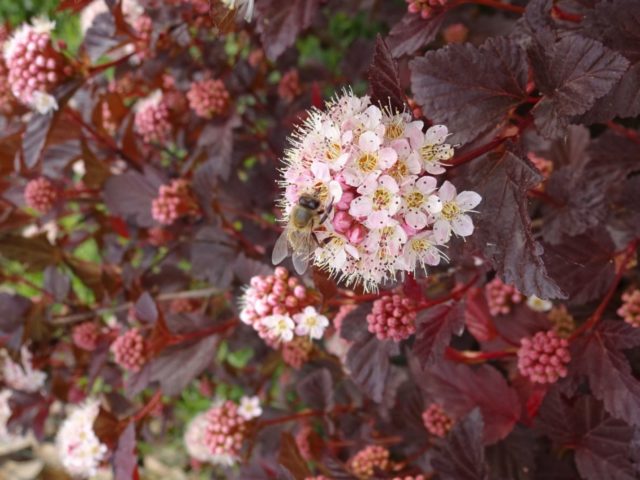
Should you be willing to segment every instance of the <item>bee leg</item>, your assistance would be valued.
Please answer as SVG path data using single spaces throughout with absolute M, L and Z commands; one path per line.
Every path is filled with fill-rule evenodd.
M 325 222 L 332 210 L 333 206 L 333 199 L 329 204 L 326 209 L 322 214 L 321 218 L 319 220 L 319 224 L 321 224 Z
M 318 247 L 322 247 L 322 245 L 319 240 L 315 232 L 312 232 L 312 236 L 314 240 Z

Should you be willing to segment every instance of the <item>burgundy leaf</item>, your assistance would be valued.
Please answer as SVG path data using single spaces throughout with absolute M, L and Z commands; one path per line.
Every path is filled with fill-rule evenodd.
M 419 14 L 406 13 L 400 22 L 395 24 L 389 34 L 388 41 L 389 47 L 394 57 L 399 57 L 412 54 L 416 51 L 434 40 L 444 19 L 444 11 L 440 10 L 427 19 L 423 19 Z
M 25 297 L 16 294 L 12 294 L 5 292 L 0 292 L 0 311 L 3 313 L 0 316 L 0 331 L 6 334 L 13 332 L 21 326 L 24 320 L 26 314 L 31 305 L 31 301 Z
M 162 183 L 159 178 L 153 175 L 145 175 L 136 171 L 131 171 L 120 175 L 112 176 L 106 182 L 104 188 L 104 198 L 106 206 L 113 214 L 121 216 L 130 221 L 142 227 L 150 227 L 154 225 L 156 221 L 152 218 L 151 211 L 151 206 L 153 199 L 157 197 L 159 188 Z
M 352 379 L 374 402 L 382 402 L 386 387 L 386 383 L 390 373 L 390 367 L 389 356 L 392 351 L 396 350 L 396 345 L 391 341 L 379 341 L 374 335 L 370 335 L 366 338 L 355 342 L 350 348 L 347 355 L 347 366 L 351 372 Z
M 520 416 L 520 403 L 516 392 L 507 383 L 500 373 L 493 367 L 485 365 L 474 368 L 444 360 L 425 371 L 425 376 L 420 385 L 453 415 L 458 418 L 462 417 L 474 408 L 479 407 L 485 422 L 483 439 L 485 443 L 491 444 L 505 437 L 510 433 Z
M 59 248 L 50 244 L 44 233 L 34 237 L 28 238 L 16 235 L 5 235 L 0 238 L 0 257 L 19 262 L 29 271 L 43 271 L 47 266 L 57 264 L 60 260 L 60 253 Z
M 114 480 L 129 480 L 136 478 L 135 473 L 137 466 L 136 441 L 135 422 L 130 422 L 120 436 L 112 460 L 114 475 Z
M 42 157 L 52 124 L 57 115 L 56 111 L 45 114 L 34 114 L 28 123 L 25 131 L 23 135 L 23 141 L 22 145 L 24 157 L 24 161 L 27 168 L 32 168 L 36 166 Z
M 71 282 L 69 277 L 59 268 L 54 266 L 48 266 L 44 272 L 44 286 L 45 290 L 51 293 L 56 301 L 59 302 L 63 301 L 67 296 L 70 290 L 70 286 Z
M 471 239 L 475 246 L 484 253 L 504 282 L 516 286 L 525 296 L 534 295 L 546 299 L 567 297 L 553 279 L 549 277 L 542 259 L 543 249 L 531 232 L 531 221 L 527 207 L 527 191 L 540 182 L 540 175 L 534 168 L 508 151 L 500 156 L 490 155 L 479 161 L 481 165 L 473 176 L 474 189 L 482 196 L 482 203 L 478 206 L 479 214 L 473 219 L 477 229 Z
M 628 68 L 629 62 L 622 56 L 607 48 L 598 41 L 577 35 L 565 37 L 553 44 L 536 44 L 529 51 L 531 62 L 533 66 L 536 84 L 545 97 L 533 108 L 536 127 L 546 137 L 559 137 L 568 125 L 571 116 L 585 113 L 598 99 L 608 93 Z
M 322 368 L 305 374 L 303 378 L 297 383 L 296 390 L 303 402 L 311 408 L 318 410 L 332 410 L 334 403 L 334 386 L 330 371 L 326 368 Z
M 622 321 L 604 321 L 599 324 L 597 329 L 589 336 L 575 341 L 572 347 L 572 361 L 570 365 L 572 373 L 587 376 L 593 395 L 602 401 L 606 410 L 616 417 L 636 426 L 640 426 L 640 381 L 634 377 L 628 360 L 620 350 L 640 346 L 640 332 Z
M 294 478 L 301 479 L 313 476 L 312 475 L 306 462 L 299 450 L 295 440 L 290 432 L 283 432 L 280 441 L 280 449 L 278 457 L 278 462 L 292 474 Z
M 311 25 L 317 14 L 320 0 L 257 0 L 256 7 L 257 30 L 260 35 L 266 54 L 272 60 L 276 60 L 288 47 L 292 45 L 300 32 Z
M 207 279 L 209 283 L 222 289 L 228 287 L 233 278 L 233 270 L 228 266 L 232 263 L 236 256 L 235 250 L 229 242 L 229 238 L 215 227 L 203 227 L 195 236 L 191 249 L 191 258 L 193 265 L 192 273 L 195 277 Z
M 405 95 L 401 86 L 397 66 L 386 44 L 379 35 L 376 40 L 376 45 L 372 63 L 368 72 L 371 94 L 371 101 L 378 104 L 383 107 L 391 106 L 394 111 L 403 112 L 406 108 Z
M 143 292 L 134 304 L 134 308 L 136 319 L 140 320 L 147 323 L 154 324 L 158 319 L 158 309 L 156 304 L 154 300 L 148 292 Z
M 449 303 L 440 305 L 421 311 L 416 318 L 416 339 L 413 346 L 413 352 L 420 361 L 423 366 L 434 362 L 440 360 L 453 334 L 459 335 L 464 326 L 465 312 L 464 303 L 458 302 L 456 303 Z
M 483 418 L 479 409 L 474 409 L 464 418 L 457 423 L 447 437 L 444 443 L 437 451 L 432 461 L 432 465 L 438 474 L 438 478 L 445 480 L 486 480 L 490 477 L 485 458 L 482 440 L 483 424 Z
M 492 317 L 489 311 L 485 295 L 483 289 L 475 287 L 470 289 L 466 297 L 465 303 L 466 307 L 464 312 L 465 326 L 469 331 L 478 341 L 487 342 L 493 339 L 497 334 Z
M 410 63 L 412 89 L 416 100 L 421 106 L 425 116 L 435 123 L 445 124 L 452 133 L 453 143 L 466 143 L 503 125 L 509 112 L 526 98 L 527 66 L 526 55 L 517 42 L 507 38 L 500 37 L 489 39 L 479 47 L 468 44 L 460 45 L 454 44 L 438 50 L 427 52 L 423 57 L 415 59 Z
M 516 427 L 510 435 L 498 443 L 487 448 L 485 452 L 492 479 L 529 480 L 533 478 L 533 474 L 535 470 L 535 451 L 532 447 L 535 443 L 534 433 L 529 429 L 522 427 Z

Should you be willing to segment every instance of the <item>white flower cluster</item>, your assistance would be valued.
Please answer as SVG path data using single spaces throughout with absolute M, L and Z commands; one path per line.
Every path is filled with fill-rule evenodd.
M 15 363 L 3 349 L 0 353 L 3 358 L 2 371 L 3 381 L 10 387 L 16 390 L 27 392 L 36 392 L 43 387 L 46 379 L 46 373 L 33 369 L 32 362 L 32 355 L 27 346 L 23 345 L 21 349 L 21 364 Z
M 481 197 L 476 192 L 466 191 L 458 194 L 453 184 L 445 180 L 440 186 L 434 176 L 445 172 L 446 161 L 452 158 L 454 150 L 446 141 L 448 130 L 444 125 L 435 125 L 424 131 L 423 121 L 412 121 L 411 114 L 392 112 L 371 104 L 369 97 L 357 97 L 347 92 L 327 105 L 326 111 L 311 110 L 307 120 L 294 135 L 293 146 L 287 153 L 281 183 L 285 190 L 281 205 L 287 217 L 302 195 L 311 195 L 320 200 L 322 210 L 331 210 L 326 220 L 312 232 L 319 244 L 312 254 L 314 264 L 352 284 L 362 283 L 367 290 L 376 290 L 382 282 L 395 278 L 398 272 L 414 272 L 416 268 L 437 265 L 446 257 L 441 251 L 453 234 L 463 237 L 473 234 L 474 226 L 468 214 L 480 203 Z
M 329 324 L 329 320 L 324 316 L 317 312 L 315 308 L 311 306 L 307 306 L 302 312 L 293 315 L 292 317 L 287 314 L 275 314 L 265 317 L 261 321 L 262 325 L 265 327 L 272 337 L 284 342 L 293 341 L 294 333 L 299 336 L 307 336 L 312 339 L 322 339 L 325 330 Z
M 105 458 L 108 452 L 108 448 L 100 442 L 93 429 L 94 422 L 99 412 L 99 402 L 95 400 L 88 400 L 82 405 L 77 407 L 72 411 L 61 425 L 56 438 L 56 447 L 62 464 L 68 473 L 76 477 L 85 478 L 95 475 L 100 464 Z

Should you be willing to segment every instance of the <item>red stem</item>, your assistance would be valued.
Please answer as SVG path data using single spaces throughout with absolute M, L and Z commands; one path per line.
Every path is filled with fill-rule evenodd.
M 638 243 L 640 239 L 636 239 L 627 246 L 624 252 L 624 256 L 619 266 L 614 279 L 605 296 L 596 309 L 592 316 L 583 324 L 573 332 L 569 339 L 571 340 L 582 334 L 596 325 L 601 318 L 614 295 L 625 271 L 629 261 L 635 253 Z
M 259 429 L 269 426 L 275 425 L 288 422 L 311 417 L 317 417 L 326 415 L 331 416 L 336 414 L 349 412 L 354 408 L 350 405 L 336 405 L 331 411 L 317 410 L 306 410 L 289 415 L 272 419 L 265 420 L 258 422 L 257 427 Z
M 134 415 L 133 420 L 134 422 L 138 422 L 148 415 L 152 411 L 156 408 L 158 404 L 161 400 L 162 392 L 158 390 L 145 405 Z
M 619 125 L 612 121 L 609 121 L 607 124 L 608 127 L 615 132 L 640 145 L 640 137 L 637 131 L 631 130 Z
M 477 281 L 480 276 L 477 272 L 468 283 L 462 285 L 455 288 L 447 295 L 441 298 L 433 300 L 427 300 L 421 303 L 416 309 L 416 311 L 423 310 L 440 304 L 445 303 L 450 300 L 457 300 L 461 298 Z
M 569 13 L 564 11 L 560 8 L 558 6 L 554 5 L 551 10 L 552 16 L 558 19 L 567 21 L 575 23 L 579 23 L 584 19 L 581 15 Z
M 89 75 L 91 76 L 96 75 L 108 69 L 119 65 L 127 61 L 134 55 L 138 52 L 134 51 L 116 60 L 111 61 L 100 65 L 93 66 L 89 68 Z

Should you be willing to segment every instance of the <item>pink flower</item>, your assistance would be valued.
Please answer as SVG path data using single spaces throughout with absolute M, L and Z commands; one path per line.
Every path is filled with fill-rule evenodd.
M 169 119 L 170 114 L 168 105 L 163 99 L 162 92 L 157 91 L 146 98 L 137 103 L 134 121 L 134 129 L 142 136 L 145 143 L 160 143 L 164 142 L 169 138 L 172 128 Z
M 426 271 L 426 265 L 435 266 L 439 265 L 442 259 L 448 260 L 448 257 L 438 248 L 438 244 L 435 239 L 432 231 L 427 231 L 413 235 L 409 238 L 403 248 L 403 253 L 400 262 L 404 265 L 406 270 L 414 271 L 417 265 Z
M 406 185 L 402 188 L 402 213 L 407 224 L 414 230 L 420 230 L 426 227 L 433 216 L 441 212 L 442 208 L 442 203 L 439 197 L 433 194 L 436 190 L 437 180 L 429 176 L 423 176 L 413 182 Z
M 33 209 L 45 214 L 52 210 L 54 206 L 60 198 L 60 190 L 50 181 L 44 177 L 40 177 L 28 182 L 24 191 L 24 196 L 26 204 Z
M 435 175 L 444 173 L 443 162 L 453 157 L 454 151 L 452 146 L 444 142 L 448 135 L 448 130 L 446 126 L 442 125 L 434 125 L 423 134 L 421 130 L 417 129 L 411 129 L 408 133 L 410 140 L 412 149 L 414 149 L 413 155 L 417 155 L 428 173 Z
M 440 437 L 444 437 L 451 429 L 453 425 L 453 421 L 445 412 L 440 405 L 433 403 L 422 413 L 422 418 L 426 429 L 433 435 Z
M 92 351 L 96 349 L 100 333 L 98 326 L 93 322 L 89 321 L 80 324 L 74 327 L 72 331 L 72 335 L 73 343 L 79 348 L 88 351 Z
M 212 407 L 206 414 L 206 424 L 204 434 L 204 443 L 211 455 L 210 460 L 211 463 L 228 466 L 233 465 L 237 460 L 241 451 L 247 430 L 247 421 L 238 413 L 238 406 L 233 402 L 228 400 L 218 406 Z
M 518 369 L 522 375 L 537 383 L 554 383 L 560 378 L 567 376 L 567 370 L 566 366 L 570 360 L 570 354 L 568 348 L 568 340 L 561 338 L 553 331 L 537 332 L 532 338 L 523 338 L 521 341 L 521 346 L 518 352 Z
M 169 225 L 173 223 L 181 217 L 188 216 L 197 216 L 201 210 L 193 197 L 189 183 L 183 179 L 175 179 L 168 185 L 160 185 L 158 196 L 152 202 L 152 217 L 157 221 L 165 225 Z
M 147 354 L 145 341 L 138 329 L 131 329 L 117 338 L 112 344 L 110 349 L 115 358 L 115 362 L 124 369 L 134 372 L 138 372 L 145 363 Z
M 474 230 L 474 226 L 470 216 L 466 214 L 481 202 L 481 197 L 476 192 L 468 191 L 464 191 L 456 195 L 456 189 L 454 185 L 447 181 L 445 181 L 439 190 L 438 195 L 442 202 L 442 209 L 436 216 L 436 221 L 433 227 L 436 240 L 441 243 L 446 243 L 450 238 L 452 232 L 459 236 L 465 237 L 471 235 Z
M 400 293 L 396 293 L 392 295 L 386 295 L 374 301 L 371 313 L 367 316 L 368 330 L 372 333 L 376 335 L 378 339 L 383 340 L 391 339 L 397 342 L 405 339 L 415 333 L 416 306 L 415 302 Z
M 383 471 L 387 470 L 390 466 L 389 457 L 390 455 L 388 450 L 382 446 L 374 445 L 370 445 L 361 450 L 349 460 L 348 464 L 350 469 L 357 478 L 367 480 L 373 478 L 376 469 Z
M 308 306 L 300 313 L 293 316 L 293 318 L 296 323 L 295 334 L 302 336 L 308 336 L 312 339 L 321 339 L 325 330 L 329 324 L 329 320 L 324 316 L 318 313 L 314 307 Z
M 371 176 L 356 190 L 361 195 L 353 200 L 350 207 L 349 212 L 353 217 L 359 217 L 364 218 L 363 224 L 368 228 L 377 229 L 387 226 L 391 223 L 391 218 L 399 209 L 401 205 L 401 199 L 398 194 L 399 188 L 395 180 L 391 176 L 384 175 L 378 178 Z
M 281 350 L 282 357 L 285 363 L 295 369 L 301 368 L 303 364 L 307 362 L 313 349 L 313 344 L 308 337 L 294 337 L 291 341 L 282 343 Z
M 211 79 L 204 79 L 204 80 L 192 83 L 190 88 L 186 95 L 191 109 L 201 118 L 209 119 L 217 115 L 223 114 L 227 111 L 229 104 L 230 96 L 224 84 L 221 80 Z
M 633 289 L 633 290 L 622 293 L 622 299 L 623 303 L 621 307 L 617 310 L 617 314 L 624 319 L 625 322 L 634 327 L 640 328 L 640 289 Z
M 515 287 L 504 283 L 497 277 L 496 277 L 485 285 L 485 294 L 491 315 L 508 314 L 511 310 L 512 305 L 521 303 L 524 297 Z

